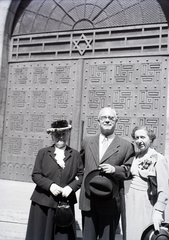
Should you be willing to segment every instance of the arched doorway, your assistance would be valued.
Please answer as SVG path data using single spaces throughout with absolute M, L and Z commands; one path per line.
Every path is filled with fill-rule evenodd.
M 167 90 L 168 76 L 167 77 L 168 59 L 166 52 L 168 53 L 168 27 L 166 18 L 159 3 L 153 0 L 128 2 L 129 1 L 106 1 L 102 2 L 94 1 L 85 2 L 80 0 L 76 4 L 72 1 L 41 1 L 33 0 L 31 1 L 21 1 L 15 20 L 11 39 L 9 59 L 9 69 L 6 110 L 1 169 L 1 178 L 25 181 L 30 181 L 30 176 L 37 151 L 51 142 L 50 138 L 45 132 L 53 120 L 65 118 L 72 123 L 73 128 L 70 143 L 72 147 L 80 149 L 80 142 L 85 135 L 96 134 L 98 130 L 97 123 L 97 115 L 100 108 L 109 105 L 114 107 L 117 111 L 119 119 L 116 133 L 130 140 L 131 129 L 138 124 L 144 124 L 154 128 L 158 137 L 155 147 L 163 153 L 165 146 L 165 141 Z M 145 15 L 147 10 L 150 15 Z

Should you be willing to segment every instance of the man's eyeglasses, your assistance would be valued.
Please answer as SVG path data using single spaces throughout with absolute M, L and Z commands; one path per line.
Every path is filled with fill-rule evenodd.
M 116 118 L 112 116 L 101 116 L 100 115 L 99 120 L 103 122 L 107 121 L 107 119 L 112 122 L 115 122 L 116 120 Z

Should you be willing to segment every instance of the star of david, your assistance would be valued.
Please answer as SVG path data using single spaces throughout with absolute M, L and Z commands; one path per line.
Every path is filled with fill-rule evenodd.
M 91 43 L 93 40 L 92 38 L 88 38 L 83 34 L 82 34 L 79 39 L 77 39 L 73 40 L 74 45 L 73 49 L 78 49 L 79 52 L 82 56 L 87 49 L 92 49 Z M 80 43 L 84 43 L 86 44 L 82 46 L 81 44 L 80 46 Z

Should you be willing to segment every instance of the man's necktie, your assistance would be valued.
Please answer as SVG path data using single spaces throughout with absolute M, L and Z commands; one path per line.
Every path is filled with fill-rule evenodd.
M 109 145 L 109 143 L 108 138 L 105 137 L 102 143 L 101 150 L 101 158 L 100 158 L 101 160 L 103 156 Z

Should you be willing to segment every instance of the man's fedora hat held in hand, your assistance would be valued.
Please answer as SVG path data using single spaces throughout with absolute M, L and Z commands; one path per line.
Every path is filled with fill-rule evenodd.
M 93 170 L 86 176 L 84 185 L 85 187 L 86 193 L 92 198 L 94 198 L 100 200 L 108 200 L 112 199 L 117 196 L 118 190 L 118 183 L 117 181 L 112 175 L 104 173 L 100 170 Z

